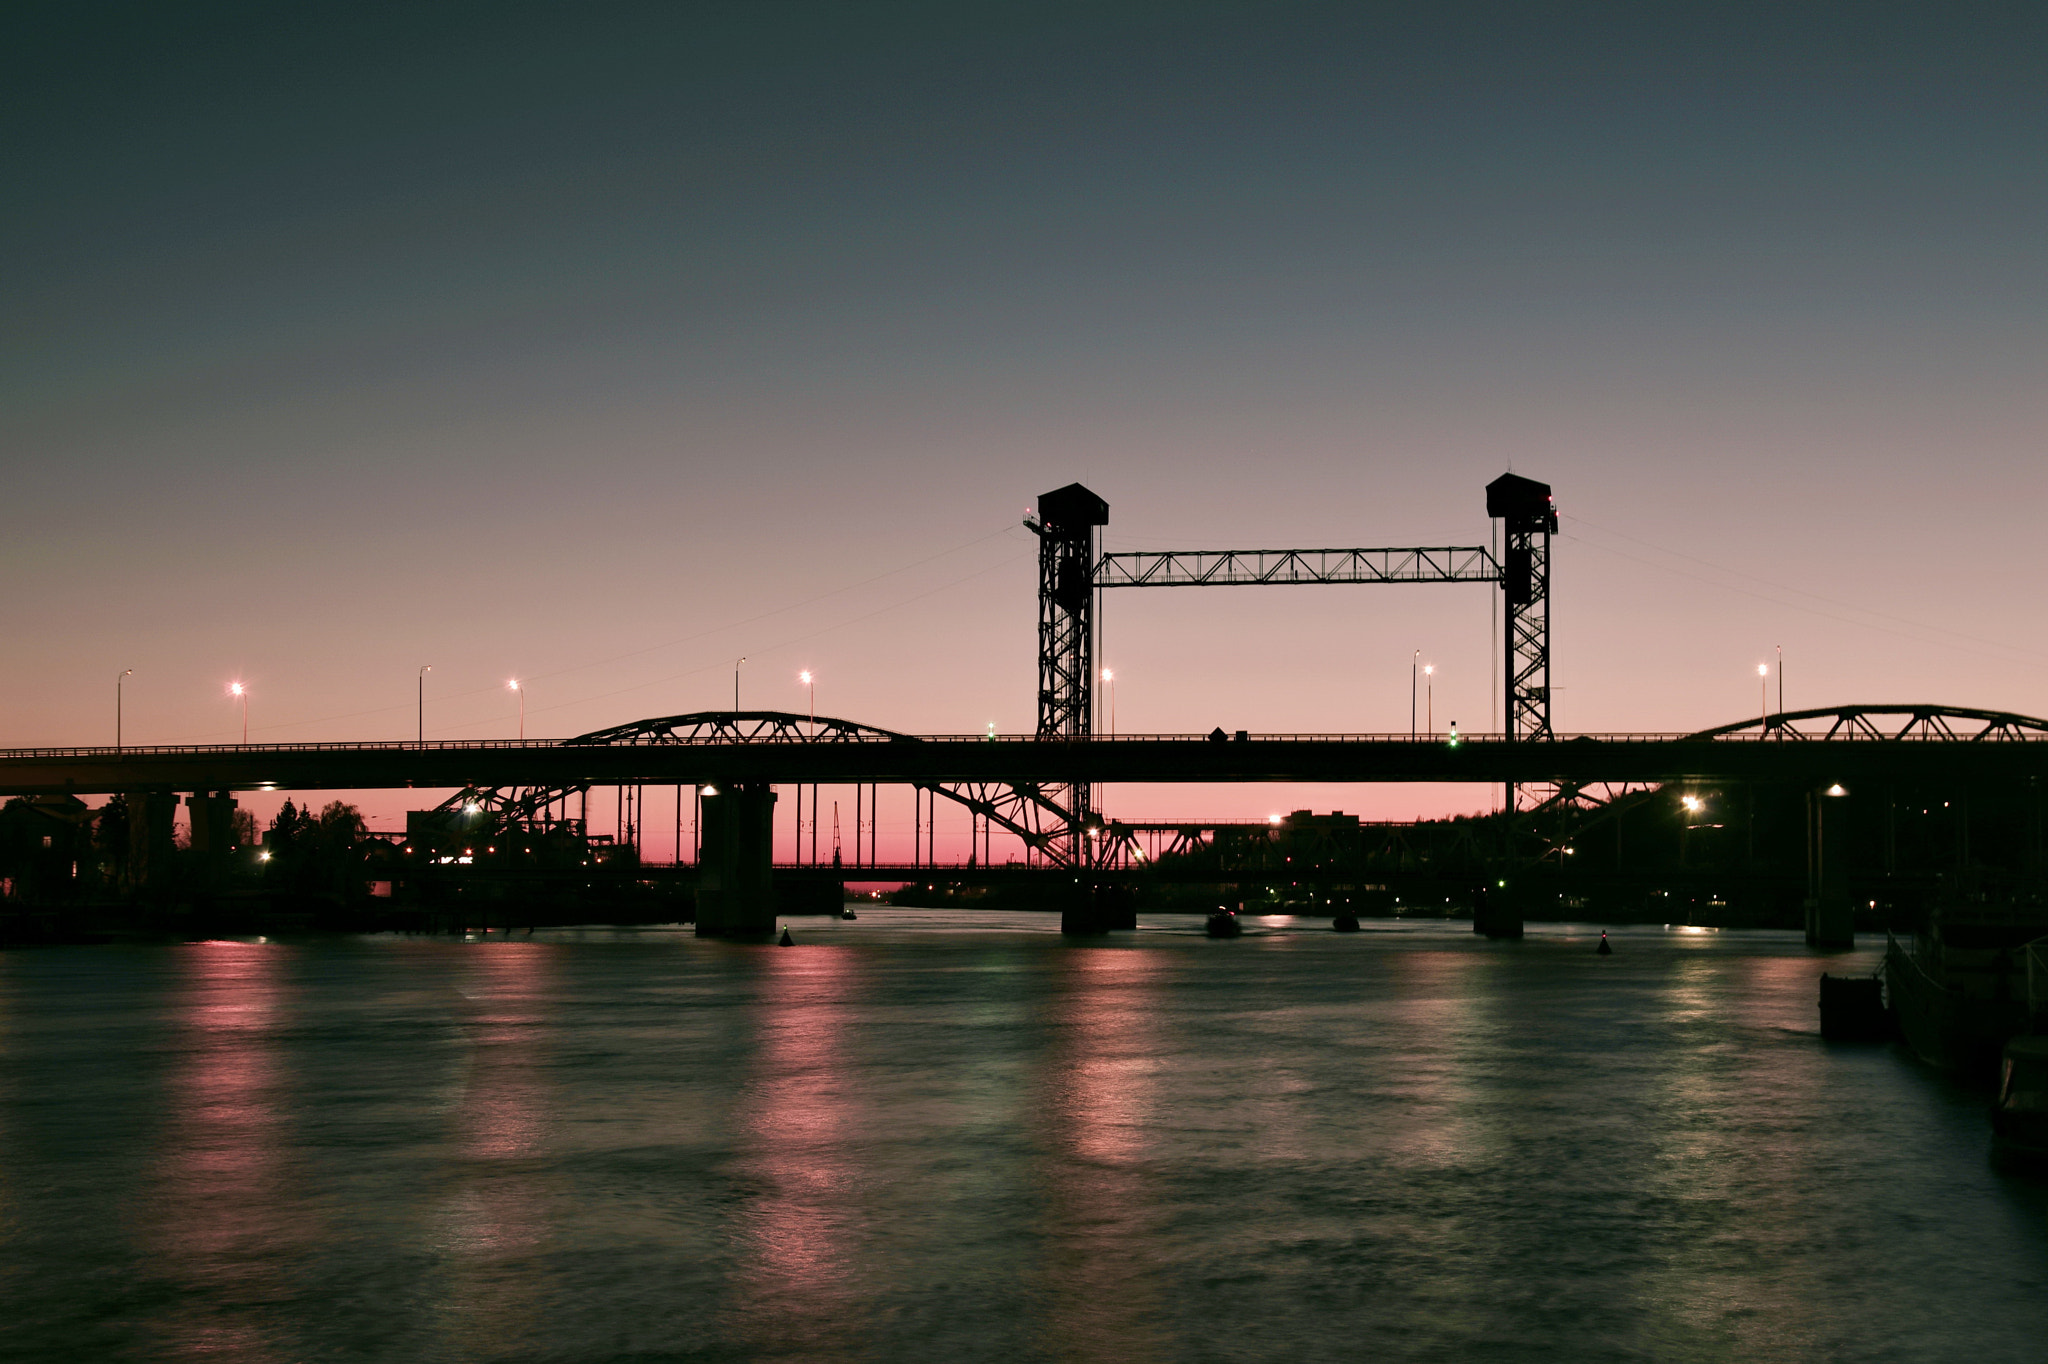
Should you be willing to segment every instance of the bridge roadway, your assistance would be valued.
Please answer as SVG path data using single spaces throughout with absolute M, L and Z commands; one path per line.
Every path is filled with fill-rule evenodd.
M 1506 742 L 1498 736 L 1415 738 L 1405 735 L 1255 735 L 1221 742 L 1199 735 L 1156 735 L 1050 741 L 1020 736 L 908 736 L 625 744 L 543 742 L 355 743 L 0 750 L 0 796 L 166 791 L 441 789 L 529 786 L 698 785 L 735 782 L 920 784 L 989 782 L 1194 783 L 1251 782 L 1657 782 L 1711 780 L 1812 783 L 2004 781 L 2048 776 L 2048 739 L 1966 741 L 1875 737 L 1786 737 L 1753 732 L 1721 735 L 1589 734 L 1544 741 Z

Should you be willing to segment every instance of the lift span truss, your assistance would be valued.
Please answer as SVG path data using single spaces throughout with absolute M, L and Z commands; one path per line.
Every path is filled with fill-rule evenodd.
M 1314 585 L 1318 584 L 1499 582 L 1501 570 L 1490 552 L 1484 547 L 1432 547 L 1277 550 L 1127 552 L 1103 555 L 1098 564 L 1097 587 L 1249 585 Z
M 1502 521 L 1506 541 L 1501 557 L 1478 546 L 1134 552 L 1106 554 L 1092 561 L 1092 588 L 1413 583 L 1498 583 L 1504 602 L 1505 734 L 1510 741 L 1552 739 L 1549 626 L 1550 542 L 1558 524 L 1549 485 L 1508 473 L 1487 485 L 1487 514 Z M 1088 506 L 1087 534 L 1107 522 L 1107 504 L 1077 484 L 1041 499 L 1041 523 L 1033 526 L 1044 539 L 1040 601 L 1041 735 L 1075 732 L 1056 728 L 1073 715 L 1091 715 L 1096 640 L 1092 627 L 1062 633 L 1048 625 L 1065 619 L 1087 622 L 1072 573 L 1071 550 L 1056 573 L 1054 538 L 1045 527 L 1047 502 Z M 1548 788 L 1510 788 L 1511 809 L 1539 805 L 1552 797 Z M 1059 709 L 1048 710 L 1046 678 L 1059 679 Z M 1076 826 L 1071 839 L 1084 854 L 1088 851 Z

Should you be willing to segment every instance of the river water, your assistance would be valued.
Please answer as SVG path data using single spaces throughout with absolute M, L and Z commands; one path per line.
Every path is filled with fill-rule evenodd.
M 1143 917 L 1139 933 L 1068 943 L 1048 916 L 869 909 L 858 922 L 797 920 L 795 949 L 702 942 L 676 930 L 566 932 L 506 940 L 399 939 L 28 950 L 0 954 L 0 1351 L 5 1360 L 411 1361 L 988 1360 L 2048 1360 L 2048 1180 L 1991 1161 L 1983 1096 L 1947 1085 L 1891 1048 L 1828 1045 L 1817 1035 L 1817 975 L 1874 968 L 1878 946 L 1821 958 L 1787 934 L 1630 929 L 1599 959 L 1589 930 L 1541 925 L 1521 944 L 1479 942 L 1459 924 L 1372 923 L 1352 937 L 1313 921 L 1255 920 L 1246 939 L 1212 943 L 1187 919 Z

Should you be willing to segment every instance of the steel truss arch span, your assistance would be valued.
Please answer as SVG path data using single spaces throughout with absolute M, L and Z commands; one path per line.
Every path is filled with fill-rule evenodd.
M 590 732 L 560 741 L 564 747 L 853 743 L 870 742 L 919 743 L 916 736 L 840 718 L 771 711 L 705 711 L 645 719 Z M 1015 837 L 1052 866 L 1069 865 L 1066 834 L 1080 820 L 1038 782 L 919 782 L 913 786 L 956 803 Z M 501 822 L 556 824 L 565 822 L 567 799 L 589 791 L 590 782 L 531 787 L 465 788 L 435 807 L 439 815 L 493 816 Z M 558 805 L 565 813 L 558 817 L 547 813 Z
M 1859 704 L 1777 713 L 1706 729 L 1685 737 L 1689 741 L 1709 740 L 1755 733 L 1785 740 L 1863 740 L 1972 742 L 2048 740 L 2048 719 L 2009 712 L 1930 704 L 1865 705 Z
M 1777 742 L 1856 741 L 1960 743 L 2048 742 L 2048 719 L 2011 712 L 1930 704 L 1855 704 L 1769 714 L 1700 730 L 1684 737 L 1680 742 L 1725 741 Z M 1566 822 L 1562 832 L 1541 840 L 1542 850 L 1535 861 L 1556 860 L 1564 847 L 1584 833 L 1656 797 L 1668 783 L 1626 782 L 1607 783 L 1563 782 L 1548 798 L 1522 814 L 1526 826 L 1546 817 Z

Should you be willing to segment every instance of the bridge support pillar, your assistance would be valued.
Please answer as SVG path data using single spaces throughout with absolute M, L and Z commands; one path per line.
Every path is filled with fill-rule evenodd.
M 1061 931 L 1064 935 L 1091 936 L 1120 930 L 1131 931 L 1136 929 L 1136 897 L 1129 888 L 1110 882 L 1092 884 L 1076 883 L 1068 893 L 1070 898 L 1062 905 Z
M 701 842 L 695 931 L 699 937 L 768 938 L 776 928 L 776 905 L 772 874 L 772 822 L 775 793 L 767 783 L 734 783 L 705 789 L 702 803 Z
M 1473 900 L 1473 932 L 1491 939 L 1522 939 L 1525 932 L 1522 902 L 1516 892 L 1518 888 L 1503 882 L 1495 884 L 1481 883 L 1475 890 Z
M 169 791 L 137 791 L 124 794 L 128 817 L 127 880 L 133 892 L 146 894 L 156 891 L 168 883 L 173 865 L 174 841 L 173 820 L 180 797 Z
M 205 888 L 211 890 L 217 887 L 225 875 L 234 846 L 233 814 L 238 804 L 227 792 L 196 792 L 187 799 L 190 828 L 190 847 L 199 862 Z
M 1805 938 L 1810 947 L 1843 948 L 1853 946 L 1853 909 L 1848 876 L 1849 846 L 1849 817 L 1847 791 L 1837 783 L 1809 791 L 1807 800 L 1808 892 L 1805 902 Z

